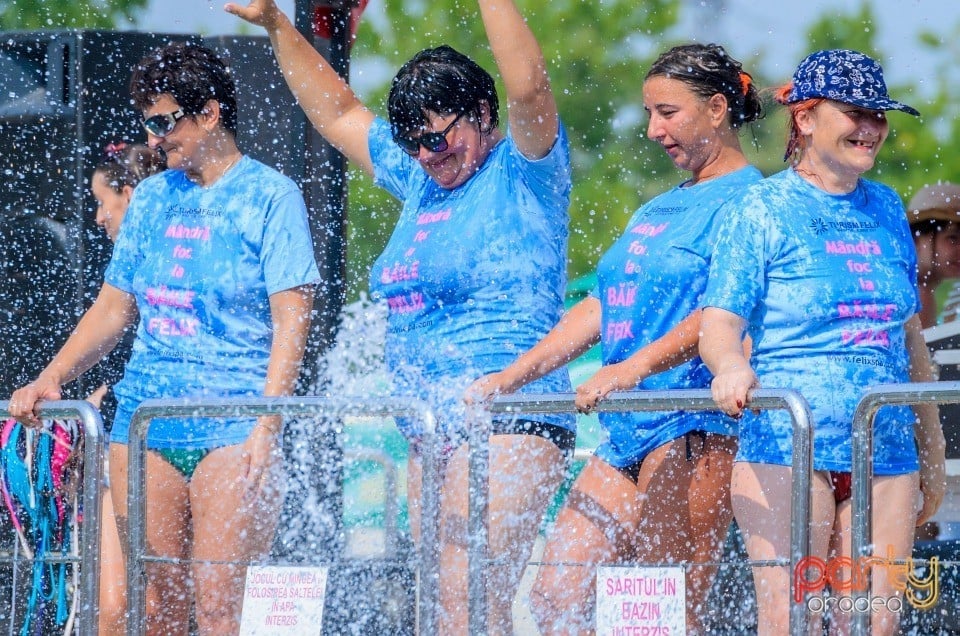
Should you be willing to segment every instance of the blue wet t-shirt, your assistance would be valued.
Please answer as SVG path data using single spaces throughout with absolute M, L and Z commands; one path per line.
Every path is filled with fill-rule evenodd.
M 377 118 L 369 132 L 369 146 L 377 184 L 402 202 L 401 214 L 389 242 L 369 273 L 371 297 L 387 303 L 388 319 L 385 356 L 395 393 L 418 396 L 437 408 L 441 427 L 451 439 L 463 435 L 462 396 L 469 383 L 481 375 L 502 370 L 549 332 L 561 316 L 565 289 L 568 212 L 571 184 L 568 141 L 562 126 L 552 150 L 541 160 L 529 160 L 520 153 L 509 135 L 492 149 L 485 162 L 467 182 L 451 190 L 439 187 L 418 164 L 392 141 L 389 123 Z M 563 368 L 521 389 L 530 393 L 570 391 L 569 376 Z M 530 415 L 528 419 L 555 424 L 573 430 L 574 417 L 563 415 Z M 415 437 L 420 433 L 416 422 L 405 420 L 398 422 L 404 435 Z
M 694 185 L 681 184 L 647 202 L 633 214 L 625 232 L 600 259 L 597 270 L 597 286 L 592 294 L 600 300 L 602 309 L 601 338 L 603 365 L 624 361 L 639 350 L 663 336 L 699 307 L 706 282 L 717 228 L 724 204 L 749 184 L 762 179 L 761 173 L 755 167 L 745 167 L 732 173 Z M 734 420 L 718 412 L 680 412 L 600 412 L 599 418 L 609 438 L 597 448 L 596 455 L 619 469 L 638 462 L 654 449 L 691 431 L 736 434 Z M 667 371 L 646 378 L 636 388 L 642 390 L 698 389 L 709 388 L 712 376 L 700 358 L 696 357 Z
M 319 281 L 303 197 L 293 181 L 246 155 L 209 188 L 196 185 L 181 170 L 169 170 L 145 180 L 136 188 L 105 276 L 106 283 L 135 296 L 140 318 L 132 355 L 116 388 L 118 408 L 111 439 L 126 444 L 131 415 L 143 399 L 161 398 L 263 395 L 272 339 L 269 295 Z M 180 419 L 157 418 L 150 426 L 147 445 L 157 448 L 211 448 L 244 442 L 256 420 Z
M 814 429 L 814 469 L 851 471 L 851 426 L 854 410 L 865 391 L 878 384 L 909 382 L 904 323 L 919 311 L 915 251 L 901 200 L 890 188 L 862 178 L 850 194 L 835 195 L 824 192 L 787 169 L 750 188 L 723 222 L 703 304 L 724 309 L 747 319 L 753 341 L 752 364 L 763 388 L 796 389 L 811 405 Z M 874 443 L 874 470 L 877 475 L 903 474 L 919 469 L 913 435 L 914 413 L 909 407 L 883 407 L 877 412 Z M 792 425 L 785 411 L 745 412 L 740 424 L 739 460 L 784 465 L 792 463 Z

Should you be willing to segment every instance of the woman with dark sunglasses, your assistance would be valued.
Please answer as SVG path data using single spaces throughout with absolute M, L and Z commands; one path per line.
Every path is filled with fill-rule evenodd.
M 277 396 L 291 394 L 297 379 L 312 309 L 313 287 L 319 278 L 302 195 L 291 180 L 241 153 L 236 144 L 237 111 L 235 87 L 228 68 L 213 50 L 193 44 L 173 43 L 151 52 L 135 66 L 130 86 L 134 105 L 143 113 L 148 145 L 164 153 L 169 170 L 141 181 L 132 196 L 98 297 L 60 351 L 34 382 L 12 394 L 10 413 L 35 426 L 37 402 L 59 398 L 61 386 L 83 372 L 115 346 L 125 328 L 139 320 L 133 352 L 115 389 L 117 408 L 110 440 L 111 492 L 122 537 L 127 526 L 127 446 L 132 415 L 143 400 L 161 398 Z M 282 502 L 279 480 L 281 420 L 277 417 L 255 418 L 158 418 L 152 422 L 147 436 L 146 479 L 147 543 L 152 553 L 168 560 L 147 565 L 147 621 L 153 633 L 189 634 L 192 604 L 200 634 L 238 633 L 245 568 L 237 564 L 261 558 L 269 551 Z
M 389 122 L 376 118 L 270 0 L 255 0 L 245 7 L 228 3 L 226 10 L 266 29 L 288 84 L 315 127 L 332 144 L 404 204 L 389 243 L 371 273 L 371 295 L 385 301 L 389 309 L 386 357 L 396 392 L 425 398 L 437 409 L 445 448 L 442 491 L 441 633 L 466 633 L 467 422 L 462 392 L 474 377 L 504 368 L 518 352 L 535 344 L 560 317 L 564 295 L 570 175 L 568 141 L 558 116 L 542 52 L 531 30 L 511 0 L 479 0 L 479 11 L 506 93 L 508 132 L 499 130 L 498 98 L 492 76 L 449 45 L 423 50 L 401 67 L 393 81 L 388 102 Z M 562 479 L 575 436 L 573 416 L 536 415 L 521 422 L 495 422 L 491 443 L 489 547 L 495 565 L 487 569 L 490 633 L 512 633 L 511 605 L 545 510 Z M 420 433 L 417 422 L 401 421 L 399 425 L 411 444 L 408 496 L 416 533 L 419 513 Z M 569 391 L 569 380 L 562 369 L 527 387 L 533 393 Z

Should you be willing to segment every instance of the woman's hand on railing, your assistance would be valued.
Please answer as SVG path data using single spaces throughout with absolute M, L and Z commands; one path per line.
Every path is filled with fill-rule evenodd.
M 638 380 L 634 374 L 627 372 L 628 367 L 621 363 L 601 367 L 595 374 L 576 388 L 575 402 L 578 412 L 589 414 L 605 398 L 612 392 L 632 389 L 636 387 Z
M 711 393 L 719 408 L 728 415 L 735 417 L 740 417 L 752 398 L 753 391 L 761 386 L 752 368 L 744 360 L 743 364 L 733 366 L 717 374 L 711 384 Z
M 25 425 L 35 428 L 42 426 L 39 416 L 39 406 L 42 401 L 49 400 L 61 400 L 61 388 L 59 383 L 42 374 L 36 380 L 14 392 L 9 401 L 8 408 L 10 415 Z
M 506 379 L 503 371 L 485 375 L 474 381 L 464 392 L 464 402 L 469 405 L 480 404 L 489 402 L 499 395 L 512 392 L 512 389 Z

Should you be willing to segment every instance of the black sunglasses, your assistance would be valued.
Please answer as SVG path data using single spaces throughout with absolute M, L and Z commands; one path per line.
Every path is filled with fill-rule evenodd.
M 152 135 L 158 137 L 164 137 L 173 131 L 178 121 L 186 115 L 181 108 L 171 113 L 155 115 L 143 120 L 142 124 L 146 131 Z
M 446 137 L 455 124 L 464 116 L 461 112 L 444 130 L 437 132 L 427 132 L 422 134 L 416 138 L 405 137 L 397 135 L 393 137 L 394 141 L 400 146 L 403 151 L 410 155 L 415 157 L 419 155 L 419 148 L 421 145 L 431 152 L 444 152 L 449 146 Z

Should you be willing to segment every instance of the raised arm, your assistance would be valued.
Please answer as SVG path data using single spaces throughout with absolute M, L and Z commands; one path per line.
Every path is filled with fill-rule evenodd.
M 503 371 L 486 375 L 475 381 L 466 391 L 467 402 L 482 401 L 500 394 L 510 393 L 564 365 L 582 354 L 600 340 L 600 304 L 598 298 L 588 297 L 578 303 L 567 312 L 550 332 L 534 346 L 522 354 Z
M 375 116 L 362 103 L 349 86 L 300 32 L 272 0 L 254 0 L 245 7 L 229 2 L 223 8 L 228 12 L 265 29 L 270 38 L 275 56 L 290 90 L 314 127 L 331 144 L 371 176 L 373 171 L 367 143 L 369 130 Z
M 34 381 L 14 392 L 10 399 L 9 411 L 12 416 L 30 425 L 39 425 L 36 408 L 40 401 L 60 399 L 60 390 L 63 385 L 71 381 L 88 369 L 115 347 L 126 327 L 134 322 L 138 315 L 133 296 L 105 283 L 96 300 L 83 316 L 77 326 L 61 349 Z
M 923 504 L 917 520 L 917 526 L 928 521 L 938 509 L 943 499 L 946 488 L 945 463 L 945 440 L 936 404 L 919 404 L 913 406 L 917 419 L 914 428 L 914 432 L 917 443 L 920 466 L 920 487 L 923 494 Z M 920 314 L 916 314 L 906 324 L 906 342 L 910 365 L 910 378 L 912 382 L 933 382 L 932 366 L 929 351 L 922 333 Z
M 479 0 L 480 11 L 492 52 L 505 87 L 509 122 L 512 137 L 523 155 L 532 159 L 542 158 L 550 151 L 556 139 L 559 123 L 557 109 L 550 83 L 543 54 L 534 35 L 512 0 Z

